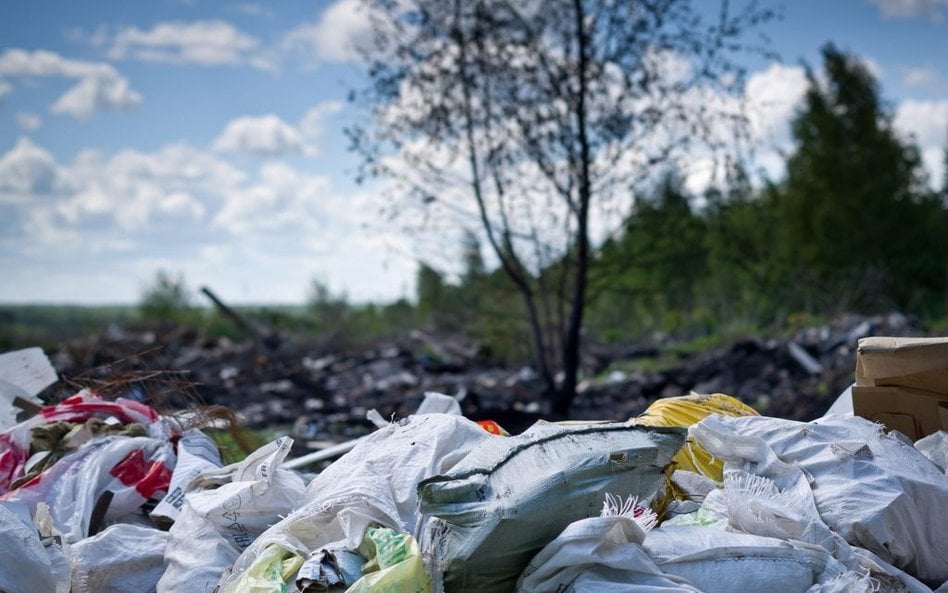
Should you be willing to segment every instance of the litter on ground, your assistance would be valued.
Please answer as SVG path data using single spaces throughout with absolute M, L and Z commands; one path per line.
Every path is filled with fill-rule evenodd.
M 237 463 L 225 464 L 215 443 L 204 431 L 133 397 L 109 397 L 84 389 L 59 402 L 45 404 L 40 395 L 56 378 L 41 350 L 33 349 L 0 355 L 0 593 L 115 593 L 673 593 L 843 593 L 948 591 L 948 432 L 922 427 L 911 436 L 851 413 L 853 406 L 809 422 L 768 417 L 727 394 L 692 394 L 659 399 L 639 416 L 618 421 L 538 422 L 519 434 L 509 435 L 499 423 L 468 420 L 453 397 L 430 392 L 416 413 L 389 420 L 369 411 L 374 432 L 316 454 L 291 459 L 293 439 L 285 435 L 253 451 Z M 926 406 L 944 406 L 937 375 L 926 370 Z M 876 368 L 885 368 L 886 354 L 868 344 Z M 889 379 L 875 377 L 871 388 L 895 389 Z M 899 392 L 922 398 L 911 386 L 898 385 Z M 874 411 L 884 413 L 885 400 L 873 400 Z

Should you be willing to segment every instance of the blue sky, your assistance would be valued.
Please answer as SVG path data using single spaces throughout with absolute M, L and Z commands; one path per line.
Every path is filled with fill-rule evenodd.
M 182 274 L 192 287 L 207 283 L 230 302 L 302 302 L 314 277 L 356 301 L 382 301 L 411 295 L 416 259 L 430 249 L 450 258 L 454 236 L 449 234 L 416 242 L 383 218 L 377 186 L 354 184 L 354 160 L 341 129 L 358 114 L 344 100 L 349 89 L 361 82 L 361 69 L 350 46 L 367 28 L 354 0 L 261 3 L 184 0 L 74 2 L 36 0 L 0 2 L 0 302 L 133 303 L 159 268 Z M 935 183 L 941 180 L 941 157 L 948 131 L 948 0 L 797 0 L 784 3 L 784 18 L 766 28 L 782 63 L 751 60 L 747 98 L 758 108 L 753 118 L 762 166 L 777 177 L 780 173 L 779 151 L 790 147 L 786 125 L 805 86 L 801 61 L 819 68 L 819 49 L 827 40 L 862 57 L 877 75 L 901 133 L 916 135 Z M 705 177 L 698 171 L 689 172 L 689 185 L 700 189 Z

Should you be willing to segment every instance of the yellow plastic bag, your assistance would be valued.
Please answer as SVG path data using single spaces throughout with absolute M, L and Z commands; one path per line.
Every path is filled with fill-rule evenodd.
M 368 560 L 363 567 L 364 575 L 347 589 L 345 593 L 431 593 L 431 580 L 424 569 L 419 545 L 411 535 L 397 532 L 391 529 L 370 527 L 367 531 L 366 535 L 358 550 L 360 554 Z
M 652 403 L 643 414 L 630 420 L 630 424 L 648 426 L 671 427 L 688 427 L 699 422 L 709 415 L 714 414 L 731 417 L 759 415 L 755 410 L 732 396 L 718 393 L 707 395 L 697 394 L 659 399 Z M 677 468 L 698 473 L 716 482 L 721 482 L 723 478 L 723 463 L 690 438 L 674 458 Z

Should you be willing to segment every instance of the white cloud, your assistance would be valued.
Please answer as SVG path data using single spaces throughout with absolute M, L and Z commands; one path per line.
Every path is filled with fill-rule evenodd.
M 41 148 L 25 137 L 21 137 L 12 149 L 0 157 L 0 202 L 21 199 L 25 196 L 34 196 L 47 195 L 59 190 L 65 185 L 64 178 L 50 153 Z
M 0 55 L 0 76 L 41 77 L 58 77 L 78 79 L 77 83 L 63 94 L 51 107 L 51 112 L 59 114 L 68 114 L 78 118 L 86 118 L 103 109 L 127 110 L 136 106 L 141 102 L 141 95 L 130 88 L 128 80 L 121 76 L 111 65 L 101 62 L 92 62 L 65 58 L 56 53 L 44 50 L 29 51 L 15 48 L 4 50 Z
M 753 74 L 748 79 L 745 93 L 748 106 L 748 112 L 755 141 L 768 145 L 774 145 L 784 149 L 790 144 L 790 122 L 808 87 L 808 83 L 804 69 L 798 66 L 787 66 L 780 64 L 772 64 L 764 70 Z
M 903 83 L 907 86 L 916 87 L 933 86 L 939 82 L 940 76 L 938 72 L 930 68 L 923 68 L 909 68 L 904 71 L 903 78 Z
M 321 139 L 325 131 L 326 124 L 326 120 L 343 111 L 345 105 L 339 101 L 326 101 L 309 108 L 302 117 L 299 123 L 299 131 L 306 140 L 311 143 L 316 143 Z
M 229 122 L 213 142 L 213 149 L 220 152 L 247 152 L 273 156 L 293 152 L 305 152 L 307 148 L 302 135 L 297 129 L 290 125 L 274 114 L 268 114 L 260 117 L 246 116 L 237 118 Z
M 78 118 L 87 118 L 100 109 L 107 109 L 124 110 L 138 105 L 141 100 L 140 95 L 129 88 L 128 80 L 121 78 L 107 78 L 92 77 L 83 79 L 58 99 L 50 108 L 53 113 L 60 114 L 68 114 Z
M 883 16 L 890 18 L 910 18 L 923 17 L 935 22 L 943 20 L 945 10 L 948 6 L 948 0 L 869 0 L 869 2 L 877 7 Z
M 13 89 L 12 85 L 8 82 L 0 78 L 0 103 L 11 93 Z
M 54 52 L 43 50 L 30 51 L 17 48 L 10 48 L 0 53 L 0 75 L 27 76 L 60 76 L 70 78 L 110 77 L 117 76 L 117 72 L 110 65 L 100 62 L 90 62 L 65 58 Z
M 196 21 L 192 22 L 169 22 L 159 23 L 147 30 L 131 27 L 122 28 L 114 35 L 108 55 L 114 59 L 136 59 L 144 61 L 210 66 L 229 65 L 247 65 L 266 70 L 274 70 L 275 64 L 257 51 L 260 46 L 259 40 L 224 21 Z
M 230 121 L 212 143 L 212 148 L 219 152 L 244 152 L 267 156 L 277 156 L 289 153 L 300 153 L 315 157 L 319 152 L 317 145 L 325 132 L 326 120 L 344 109 L 344 104 L 339 101 L 325 101 L 311 107 L 304 113 L 297 126 L 293 126 L 274 114 L 258 116 L 241 116 Z
M 23 129 L 27 131 L 33 131 L 40 128 L 42 126 L 43 122 L 41 117 L 34 113 L 20 112 L 15 115 L 17 124 Z
M 230 300 L 265 302 L 303 300 L 311 277 L 323 274 L 358 300 L 396 298 L 402 286 L 410 283 L 415 264 L 391 260 L 379 247 L 386 236 L 401 237 L 397 229 L 389 228 L 368 239 L 360 228 L 375 215 L 376 194 L 368 192 L 358 195 L 338 192 L 329 177 L 311 174 L 276 161 L 264 161 L 256 171 L 245 172 L 220 155 L 185 144 L 168 145 L 151 152 L 123 150 L 111 155 L 87 149 L 70 162 L 61 162 L 26 138 L 0 155 L 0 221 L 5 225 L 0 236 L 0 275 L 9 281 L 0 285 L 0 300 L 93 301 L 135 301 L 141 285 L 160 267 L 182 271 L 188 280 L 209 284 Z M 109 282 L 109 291 L 86 286 L 89 282 Z
M 867 56 L 857 56 L 856 58 L 866 69 L 873 78 L 877 80 L 881 80 L 885 73 L 880 64 L 872 58 Z
M 948 100 L 936 101 L 920 101 L 908 100 L 903 102 L 897 107 L 893 124 L 898 131 L 913 138 L 918 145 L 926 168 L 933 173 L 933 182 L 937 187 L 942 184 L 948 171 L 944 171 L 944 161 L 945 147 L 948 142 Z
M 359 48 L 371 42 L 372 29 L 369 16 L 359 0 L 338 0 L 326 9 L 316 22 L 304 24 L 290 31 L 284 36 L 282 45 L 286 48 L 303 52 L 311 53 L 316 57 L 328 62 L 354 62 L 360 59 Z
M 897 107 L 894 122 L 895 127 L 903 133 L 912 134 L 921 146 L 943 146 L 948 138 L 948 100 L 936 101 L 924 101 L 908 100 L 903 102 Z
M 274 17 L 273 11 L 269 8 L 260 4 L 250 2 L 237 4 L 234 9 L 240 13 L 245 15 L 270 19 Z
M 86 153 L 80 156 L 68 171 L 77 191 L 64 194 L 57 204 L 56 212 L 67 225 L 79 225 L 91 218 L 104 217 L 121 232 L 137 232 L 163 220 L 188 220 L 201 221 L 206 209 L 190 192 L 199 193 L 209 197 L 234 185 L 241 177 L 239 172 L 185 145 L 171 145 L 152 155 L 135 151 L 122 151 L 107 161 L 94 153 Z
M 302 174 L 281 162 L 267 162 L 261 168 L 259 182 L 229 196 L 212 224 L 237 236 L 243 236 L 252 231 L 274 232 L 293 228 L 310 232 L 324 232 L 329 217 L 326 211 L 326 197 L 330 194 L 331 184 L 328 178 Z M 346 216 L 342 211 L 336 215 Z

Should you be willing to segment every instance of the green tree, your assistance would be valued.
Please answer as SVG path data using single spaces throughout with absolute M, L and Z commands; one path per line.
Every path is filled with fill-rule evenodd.
M 399 198 L 393 208 L 412 221 L 468 213 L 479 222 L 490 249 L 519 293 L 529 322 L 535 368 L 546 383 L 554 413 L 566 414 L 576 393 L 592 246 L 591 221 L 612 209 L 634 183 L 647 177 L 656 163 L 666 162 L 691 144 L 718 139 L 719 122 L 740 123 L 741 115 L 731 101 L 702 100 L 711 93 L 738 94 L 744 75 L 736 60 L 745 60 L 745 34 L 771 18 L 772 12 L 752 0 L 733 13 L 725 0 L 710 20 L 689 0 L 362 0 L 373 24 L 374 41 L 365 49 L 370 83 L 360 96 L 372 111 L 369 124 L 349 129 L 356 150 L 363 156 L 364 174 L 391 177 Z
M 623 311 L 628 321 L 643 325 L 642 330 L 679 331 L 688 323 L 695 309 L 707 267 L 707 258 L 704 244 L 705 220 L 693 210 L 678 173 L 668 173 L 651 193 L 639 196 L 625 225 L 621 236 L 603 246 L 591 274 L 593 294 L 601 294 L 596 301 L 615 301 L 617 311 Z M 658 322 L 650 327 L 650 322 Z
M 823 49 L 823 78 L 808 70 L 809 86 L 802 109 L 791 126 L 797 146 L 787 163 L 787 178 L 779 199 L 781 255 L 792 275 L 787 280 L 797 287 L 800 300 L 795 304 L 809 311 L 825 311 L 841 308 L 871 311 L 892 307 L 923 308 L 936 294 L 940 300 L 945 288 L 945 240 L 942 208 L 928 187 L 917 146 L 898 137 L 892 127 L 892 116 L 880 98 L 878 85 L 865 65 L 855 57 L 827 44 Z
M 185 322 L 191 317 L 192 307 L 192 295 L 186 284 L 182 274 L 175 276 L 164 270 L 159 270 L 151 282 L 144 288 L 139 305 L 139 312 L 142 318 L 155 321 L 166 321 Z
M 743 170 L 736 169 L 728 190 L 710 189 L 704 197 L 707 203 L 704 213 L 706 228 L 704 243 L 707 255 L 708 275 L 704 284 L 704 297 L 715 318 L 722 320 L 727 319 L 746 324 L 772 323 L 783 317 L 787 292 L 795 288 L 788 283 L 788 274 L 780 266 L 779 246 L 776 240 L 779 218 L 775 187 L 770 182 L 762 188 L 754 188 Z
M 307 307 L 314 318 L 315 329 L 318 331 L 338 334 L 344 331 L 350 316 L 351 310 L 346 294 L 334 294 L 326 282 L 318 278 L 314 278 L 311 283 L 310 289 L 307 301 Z
M 453 317 L 454 310 L 450 293 L 452 288 L 445 281 L 443 275 L 425 262 L 420 262 L 416 276 L 417 311 L 421 320 L 429 322 L 438 327 L 449 329 L 456 323 Z
M 461 257 L 462 261 L 461 284 L 465 287 L 472 287 L 485 278 L 487 272 L 481 248 L 481 244 L 476 234 L 467 228 L 462 235 L 462 252 Z

